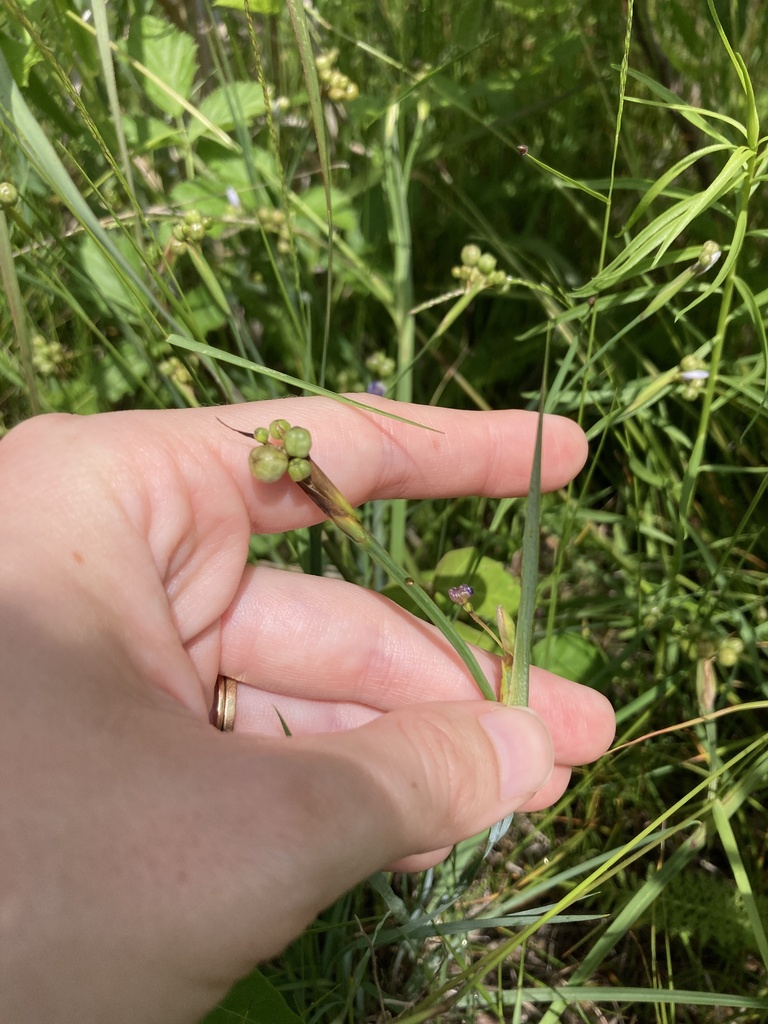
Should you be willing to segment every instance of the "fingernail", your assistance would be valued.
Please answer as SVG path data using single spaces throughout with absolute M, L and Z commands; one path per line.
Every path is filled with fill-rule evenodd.
M 538 715 L 526 708 L 519 707 L 513 708 L 499 705 L 481 717 L 480 722 L 488 735 L 496 751 L 499 763 L 500 797 L 502 801 L 516 801 L 521 805 L 543 786 L 551 774 L 554 761 L 552 741 L 548 731 Z

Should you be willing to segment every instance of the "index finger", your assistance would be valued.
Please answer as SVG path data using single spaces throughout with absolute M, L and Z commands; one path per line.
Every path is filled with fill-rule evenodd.
M 475 495 L 502 497 L 526 494 L 529 489 L 538 413 L 515 410 L 475 412 L 419 406 L 364 395 L 368 409 L 358 409 L 323 398 L 286 399 L 226 409 L 226 422 L 237 429 L 251 431 L 278 416 L 310 430 L 313 440 L 312 457 L 354 506 L 375 498 L 433 498 Z M 323 516 L 288 478 L 273 484 L 261 484 L 249 475 L 246 441 L 221 437 L 218 448 L 240 486 L 257 532 L 289 529 L 319 521 Z M 584 432 L 572 420 L 547 414 L 544 424 L 542 456 L 542 490 L 554 490 L 568 483 L 582 468 L 588 451 Z M 416 422 L 406 423 L 379 414 L 390 413 Z

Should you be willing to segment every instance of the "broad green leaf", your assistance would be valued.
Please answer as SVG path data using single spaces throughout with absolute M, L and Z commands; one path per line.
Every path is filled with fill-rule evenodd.
M 84 236 L 79 249 L 79 257 L 83 271 L 90 279 L 93 285 L 92 297 L 96 299 L 103 312 L 114 318 L 126 318 L 137 321 L 141 319 L 142 309 L 138 298 L 134 290 L 111 258 L 95 240 L 89 236 Z M 120 253 L 123 261 L 138 275 L 142 272 L 142 262 L 138 253 L 125 236 L 116 236 L 112 240 L 115 247 Z
M 197 68 L 197 46 L 193 38 L 167 21 L 150 15 L 132 20 L 127 42 L 127 51 L 130 56 L 141 63 L 151 74 L 185 100 L 189 99 Z M 180 116 L 184 108 L 182 104 L 151 78 L 146 78 L 145 83 L 146 96 L 160 109 L 173 116 Z
M 259 84 L 255 82 L 232 82 L 218 87 L 200 102 L 198 110 L 208 121 L 225 131 L 231 131 L 238 123 L 248 123 L 255 117 L 262 116 L 265 112 L 263 93 Z M 205 133 L 207 129 L 203 123 L 198 121 L 190 125 L 190 137 L 195 138 Z
M 235 1019 L 242 1024 L 303 1024 L 302 1018 L 291 1009 L 280 992 L 261 970 L 257 970 L 236 985 L 218 1007 L 205 1017 L 201 1024 L 231 1024 Z
M 29 74 L 33 67 L 43 59 L 33 43 L 20 41 L 0 32 L 0 50 L 5 58 L 15 80 L 21 87 L 26 88 L 29 83 Z
M 151 152 L 159 148 L 179 141 L 181 137 L 181 130 L 177 125 L 169 124 L 157 117 L 142 116 L 134 118 L 123 113 L 122 118 L 126 141 L 134 153 Z
M 517 611 L 520 599 L 520 582 L 497 560 L 484 556 L 478 562 L 474 548 L 463 548 L 450 551 L 440 560 L 435 568 L 433 583 L 435 598 L 446 604 L 448 590 L 461 584 L 469 584 L 474 590 L 472 605 L 477 615 L 491 623 L 495 622 L 497 605 L 502 605 L 511 615 Z
M 540 640 L 533 646 L 531 660 L 533 665 L 580 683 L 589 683 L 601 664 L 600 652 L 592 642 L 576 633 L 565 633 Z

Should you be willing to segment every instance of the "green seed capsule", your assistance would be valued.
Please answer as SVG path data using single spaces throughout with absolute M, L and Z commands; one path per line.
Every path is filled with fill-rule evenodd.
M 267 444 L 269 437 L 269 432 L 267 428 L 263 427 L 258 427 L 254 432 L 254 439 L 262 444 Z
M 477 268 L 483 275 L 489 275 L 493 273 L 496 267 L 497 261 L 493 255 L 489 253 L 483 253 L 477 261 Z
M 288 456 L 282 450 L 269 445 L 263 445 L 251 450 L 249 456 L 249 464 L 252 473 L 257 480 L 264 483 L 273 483 L 279 480 L 285 473 L 288 467 Z
M 18 192 L 16 188 L 11 182 L 5 181 L 0 182 L 0 206 L 11 206 L 18 200 Z
M 198 242 L 205 238 L 206 230 L 201 220 L 187 223 L 185 233 L 188 240 Z
M 461 251 L 461 258 L 463 266 L 472 267 L 476 266 L 482 254 L 482 253 L 478 245 L 472 244 L 468 244 L 463 247 Z
M 311 465 L 308 459 L 302 458 L 292 458 L 288 465 L 288 474 L 293 481 L 299 482 L 308 478 L 311 473 Z
M 269 426 L 269 434 L 272 439 L 282 440 L 286 431 L 290 429 L 290 423 L 284 419 L 276 419 L 271 422 Z
M 306 429 L 301 427 L 290 427 L 285 433 L 283 438 L 284 450 L 291 458 L 301 459 L 305 459 L 311 448 L 312 441 L 310 432 Z
M 202 215 L 199 210 L 195 209 L 189 209 L 184 215 L 184 221 L 186 224 L 190 224 L 201 221 Z

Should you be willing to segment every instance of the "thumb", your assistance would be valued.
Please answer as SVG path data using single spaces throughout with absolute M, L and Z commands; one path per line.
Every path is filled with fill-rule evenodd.
M 258 951 L 260 957 L 273 955 L 327 905 L 359 881 L 388 864 L 443 849 L 492 825 L 528 801 L 550 776 L 554 761 L 552 740 L 542 720 L 531 710 L 475 701 L 458 703 L 427 703 L 390 712 L 357 729 L 318 736 L 296 737 L 269 743 L 269 794 L 275 837 L 271 855 L 265 848 L 265 829 L 260 829 L 259 841 L 273 892 L 280 894 L 279 924 L 269 934 L 275 945 Z M 251 777 L 251 785 L 263 791 L 265 750 L 262 746 L 253 766 L 262 784 Z M 259 886 L 259 902 L 263 904 L 266 894 Z

